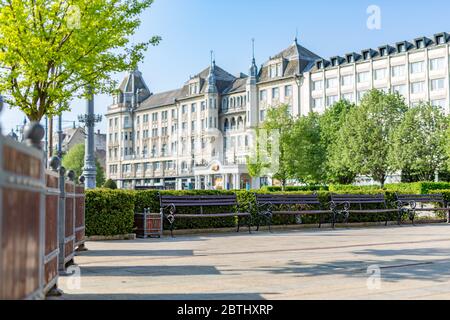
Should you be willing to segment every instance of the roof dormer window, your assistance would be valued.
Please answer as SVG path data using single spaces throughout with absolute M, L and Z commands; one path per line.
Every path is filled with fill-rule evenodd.
M 445 43 L 445 39 L 443 35 L 439 35 L 437 36 L 436 37 L 436 44 L 443 44 Z
M 282 77 L 282 63 L 274 63 L 269 66 L 269 74 L 270 78 L 273 78 Z
M 361 54 L 363 55 L 363 59 L 366 60 L 369 58 L 369 51 L 365 51 Z
M 332 66 L 337 66 L 338 64 L 337 58 L 332 58 L 331 60 Z
M 405 43 L 402 43 L 398 44 L 397 48 L 398 52 L 405 52 L 406 50 L 406 48 Z
M 416 47 L 417 49 L 424 48 L 424 41 L 423 39 L 419 39 L 417 40 L 416 41 Z
M 323 67 L 323 61 L 317 61 L 317 67 L 318 69 L 322 69 Z
M 347 55 L 347 61 L 348 63 L 352 63 L 355 62 L 354 56 L 352 53 L 351 55 Z
M 383 47 L 384 48 L 380 48 L 380 56 L 384 57 L 385 55 L 386 57 L 387 49 Z
M 194 82 L 196 83 L 191 83 L 189 86 L 189 93 L 190 95 L 194 95 L 199 94 L 199 82 Z

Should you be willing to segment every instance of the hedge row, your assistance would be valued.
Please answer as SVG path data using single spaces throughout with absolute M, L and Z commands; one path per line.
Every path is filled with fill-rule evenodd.
M 86 191 L 86 232 L 87 236 L 96 235 L 111 235 L 133 233 L 134 212 L 143 212 L 145 208 L 150 208 L 150 212 L 159 212 L 160 208 L 158 192 L 154 190 L 138 191 L 132 191 L 100 189 Z M 329 191 L 291 191 L 282 194 L 307 194 L 318 193 L 322 209 L 329 209 L 330 193 L 375 194 L 384 193 L 387 201 L 392 206 L 395 199 L 395 193 L 443 193 L 447 200 L 450 201 L 450 183 L 413 183 L 410 184 L 387 185 L 384 190 L 373 187 L 332 186 Z M 236 225 L 236 218 L 206 218 L 204 219 L 181 219 L 176 221 L 175 229 L 196 229 L 209 228 L 232 227 Z M 255 192 L 266 193 L 271 191 L 264 188 L 258 191 L 236 191 L 240 212 L 251 212 L 255 223 L 258 216 L 255 209 Z M 350 215 L 350 222 L 366 222 L 381 221 L 385 218 L 384 214 Z M 230 191 L 163 191 L 164 194 L 177 195 L 195 195 L 230 194 Z M 275 216 L 273 224 L 294 224 L 298 222 L 294 216 Z M 314 224 L 318 223 L 319 216 L 302 216 L 302 222 L 308 224 Z M 212 207 L 204 209 L 204 213 L 224 212 L 230 208 Z M 177 212 L 181 213 L 198 212 L 197 208 L 182 208 Z M 331 214 L 323 217 L 325 222 L 331 222 Z M 276 189 L 271 189 L 278 193 L 282 193 Z M 164 228 L 168 228 L 166 220 Z

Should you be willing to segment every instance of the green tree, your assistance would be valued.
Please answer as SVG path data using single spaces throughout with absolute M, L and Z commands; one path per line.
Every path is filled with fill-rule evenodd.
M 385 93 L 379 90 L 374 89 L 365 95 L 362 100 L 360 105 L 356 108 L 351 109 L 342 128 L 339 133 L 337 149 L 334 151 L 342 156 L 342 163 L 352 171 L 361 174 L 370 176 L 376 181 L 380 182 L 383 188 L 387 176 L 393 169 L 388 159 L 391 141 L 392 137 L 392 133 L 401 122 L 408 108 L 405 103 L 404 98 L 397 93 Z
M 140 25 L 139 15 L 152 5 L 153 0 L 36 0 L 32 1 L 14 0 L 0 0 L 0 92 L 6 96 L 6 102 L 11 106 L 18 107 L 33 121 L 38 121 L 45 115 L 52 116 L 69 109 L 69 102 L 75 97 L 88 97 L 87 86 L 92 86 L 94 93 L 110 93 L 118 86 L 110 80 L 110 74 L 135 68 L 150 45 L 155 45 L 160 41 L 160 37 L 152 37 L 146 42 L 131 44 L 130 39 Z
M 430 104 L 421 103 L 417 106 L 412 107 L 407 111 L 403 120 L 393 132 L 389 160 L 395 170 L 406 170 L 411 175 L 417 176 L 422 181 L 432 181 L 436 173 L 442 170 L 448 157 L 445 148 L 447 120 L 441 109 Z
M 256 130 L 256 151 L 254 157 L 247 157 L 247 165 L 249 173 L 252 177 L 261 177 L 266 170 L 271 170 L 271 168 L 276 168 L 276 172 L 271 172 L 272 178 L 280 181 L 284 191 L 288 179 L 291 178 L 290 162 L 286 154 L 286 149 L 289 148 L 289 138 L 294 120 L 290 114 L 288 105 L 279 105 L 281 106 L 268 108 L 266 118 L 261 127 Z M 271 134 L 275 131 L 279 138 L 278 145 L 274 145 L 274 136 Z M 269 155 L 276 155 L 277 160 L 271 159 Z M 260 144 L 264 140 L 264 146 Z
M 77 144 L 69 150 L 69 152 L 63 156 L 62 165 L 68 170 L 73 170 L 75 173 L 76 179 L 82 175 L 84 165 L 85 149 L 85 144 Z M 102 186 L 105 182 L 105 174 L 103 169 L 97 159 L 95 160 L 97 172 L 96 179 L 96 186 Z
M 103 186 L 105 188 L 109 189 L 113 189 L 113 190 L 117 189 L 117 185 L 115 181 L 111 179 L 108 179 Z
M 348 113 L 356 106 L 346 100 L 341 100 L 329 108 L 321 115 L 319 120 L 320 122 L 321 144 L 326 153 L 326 158 L 324 162 L 324 170 L 327 182 L 331 183 L 346 184 L 351 184 L 356 177 L 356 173 L 349 167 L 343 159 L 340 152 L 339 137 L 339 133 L 345 123 Z
M 289 176 L 304 183 L 318 184 L 323 182 L 325 177 L 325 168 L 324 164 L 326 159 L 326 151 L 321 141 L 321 130 L 319 121 L 320 117 L 317 113 L 311 113 L 307 116 L 298 118 L 293 124 L 291 132 L 287 136 L 287 142 L 285 148 L 285 152 L 289 170 Z

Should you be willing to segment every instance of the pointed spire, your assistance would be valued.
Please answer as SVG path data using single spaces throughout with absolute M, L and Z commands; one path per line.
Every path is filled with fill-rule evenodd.
M 296 32 L 294 40 L 294 44 L 297 45 L 298 43 L 298 28 L 296 28 Z
M 256 65 L 255 54 L 255 40 L 256 39 L 252 38 L 252 62 L 249 73 L 250 73 L 250 78 L 256 78 L 258 71 L 258 69 Z
M 215 64 L 214 53 L 211 49 L 210 55 L 211 53 L 211 61 L 209 73 L 208 78 L 208 83 L 207 92 L 210 93 L 217 93 L 216 81 L 215 72 Z

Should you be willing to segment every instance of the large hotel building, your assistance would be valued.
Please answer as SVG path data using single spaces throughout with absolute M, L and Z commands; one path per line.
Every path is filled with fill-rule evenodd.
M 271 183 L 270 178 L 250 178 L 245 161 L 249 151 L 249 131 L 263 122 L 268 108 L 288 104 L 293 117 L 305 115 L 312 111 L 320 113 L 340 99 L 345 99 L 357 104 L 368 90 L 375 88 L 387 91 L 397 91 L 405 97 L 407 103 L 411 105 L 424 101 L 441 106 L 448 114 L 450 97 L 449 56 L 450 34 L 440 33 L 430 37 L 421 37 L 411 41 L 405 41 L 324 59 L 298 44 L 297 39 L 286 49 L 275 55 L 258 68 L 254 58 L 248 74 L 232 75 L 212 62 L 209 67 L 189 79 L 182 88 L 166 92 L 152 94 L 139 71 L 132 72 L 125 77 L 112 104 L 107 110 L 107 177 L 115 180 L 120 188 L 132 188 L 139 186 L 172 189 L 226 189 L 257 188 L 262 184 Z

